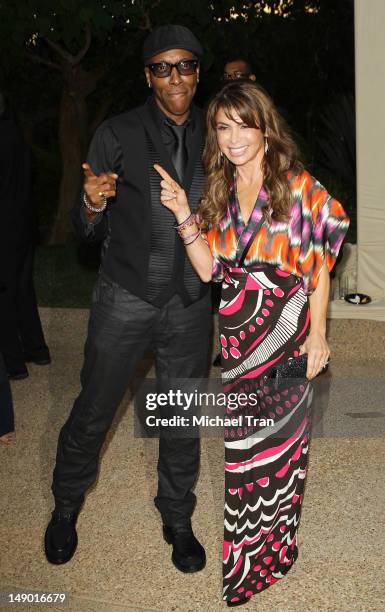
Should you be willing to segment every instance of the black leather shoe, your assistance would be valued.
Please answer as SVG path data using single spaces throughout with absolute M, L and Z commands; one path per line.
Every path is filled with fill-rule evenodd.
M 176 527 L 163 526 L 163 533 L 165 541 L 173 546 L 172 561 L 176 568 L 181 571 L 187 573 L 191 573 L 199 571 L 205 567 L 206 559 L 205 550 L 195 537 L 190 523 L 185 525 Z
M 21 380 L 25 379 L 29 376 L 29 372 L 26 368 L 21 370 L 15 371 L 8 371 L 8 376 L 9 380 Z
M 45 553 L 48 561 L 53 564 L 63 564 L 68 562 L 72 557 L 76 551 L 78 540 L 75 526 L 77 518 L 77 513 L 65 511 L 55 510 L 52 513 L 52 517 L 47 527 L 45 534 Z
M 24 355 L 25 362 L 28 363 L 32 362 L 36 365 L 42 365 L 40 366 L 49 365 L 51 362 L 51 358 L 49 353 L 48 353 L 44 355 L 35 355 L 28 353 L 25 352 Z

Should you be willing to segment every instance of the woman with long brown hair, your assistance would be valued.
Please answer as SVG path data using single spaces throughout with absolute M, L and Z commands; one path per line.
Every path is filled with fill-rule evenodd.
M 223 559 L 224 581 L 223 597 L 230 606 L 242 604 L 281 578 L 290 570 L 298 555 L 297 534 L 305 481 L 310 434 L 311 381 L 327 364 L 330 352 L 326 337 L 326 315 L 330 284 L 329 273 L 334 264 L 350 222 L 342 207 L 302 166 L 296 146 L 284 121 L 263 89 L 250 81 L 228 83 L 211 101 L 207 113 L 207 139 L 204 154 L 207 181 L 198 216 L 191 212 L 185 192 L 161 167 L 156 167 L 162 177 L 161 202 L 175 214 L 178 232 L 186 247 L 188 255 L 199 276 L 205 281 L 222 281 L 222 296 L 219 312 L 219 325 L 224 391 L 239 398 L 237 407 L 226 406 L 229 426 L 225 428 L 225 509 Z M 305 367 L 303 378 L 286 378 L 278 384 L 271 374 L 290 362 L 296 370 Z M 302 354 L 308 356 L 304 367 Z

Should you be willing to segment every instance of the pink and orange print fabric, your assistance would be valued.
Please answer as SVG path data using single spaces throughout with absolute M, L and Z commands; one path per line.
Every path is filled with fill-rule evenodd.
M 238 267 L 243 256 L 242 267 L 251 269 L 254 264 L 268 263 L 301 278 L 305 294 L 311 294 L 317 285 L 322 266 L 326 263 L 328 270 L 332 270 L 349 226 L 349 218 L 340 203 L 330 195 L 327 191 L 307 170 L 297 175 L 289 175 L 289 183 L 292 194 L 292 205 L 288 220 L 284 221 L 271 220 L 262 222 L 262 207 L 267 204 L 267 195 L 262 188 L 247 226 L 243 223 L 234 185 L 230 188 L 229 203 L 226 215 L 217 227 L 211 229 L 207 232 L 206 237 L 214 259 L 213 281 L 222 281 L 225 267 L 233 268 Z M 250 245 L 253 230 L 261 224 Z

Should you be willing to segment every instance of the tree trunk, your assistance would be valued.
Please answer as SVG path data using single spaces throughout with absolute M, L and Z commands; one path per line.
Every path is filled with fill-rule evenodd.
M 60 107 L 59 130 L 59 143 L 62 162 L 62 171 L 57 212 L 50 240 L 50 244 L 62 244 L 66 242 L 71 234 L 70 211 L 74 206 L 79 195 L 81 171 L 81 165 L 84 160 L 85 152 L 85 144 L 81 135 L 86 126 L 79 125 L 80 118 L 76 108 L 85 107 L 85 100 L 79 99 L 75 100 L 74 93 L 70 94 L 66 85 L 63 90 Z M 82 116 L 85 120 L 85 111 Z
M 81 166 L 85 159 L 88 143 L 88 122 L 86 98 L 96 87 L 98 81 L 104 72 L 103 67 L 91 72 L 86 72 L 79 66 L 69 66 L 64 72 L 64 83 L 60 107 L 59 128 L 59 141 L 62 163 L 62 171 L 57 212 L 49 244 L 62 244 L 67 242 L 72 233 L 70 218 L 70 212 L 79 197 L 81 181 L 83 174 Z

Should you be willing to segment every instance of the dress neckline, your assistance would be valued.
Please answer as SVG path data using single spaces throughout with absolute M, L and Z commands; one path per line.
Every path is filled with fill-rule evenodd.
M 262 184 L 247 223 L 244 222 L 239 202 L 236 187 L 236 182 L 235 180 L 231 183 L 229 198 L 229 207 L 234 227 L 235 232 L 239 240 L 240 239 L 245 238 L 247 241 L 247 236 L 250 235 L 256 225 L 260 221 L 263 214 L 262 207 L 266 206 L 267 200 L 267 194 Z
M 258 203 L 259 199 L 259 195 L 263 186 L 263 182 L 262 182 L 255 201 L 247 222 L 246 223 L 242 213 L 238 195 L 237 184 L 237 182 L 235 178 L 234 180 L 234 195 L 238 210 L 238 216 L 243 227 L 246 228 L 248 226 L 254 211 L 257 205 L 260 206 Z

